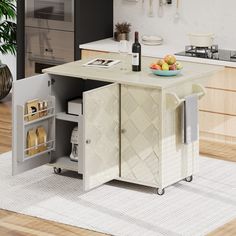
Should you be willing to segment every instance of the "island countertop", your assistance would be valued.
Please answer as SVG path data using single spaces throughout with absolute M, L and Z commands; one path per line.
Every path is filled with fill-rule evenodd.
M 109 68 L 103 68 L 87 67 L 83 65 L 92 59 L 91 58 L 73 62 L 49 68 L 43 70 L 44 73 L 55 75 L 74 77 L 83 79 L 96 80 L 137 86 L 154 87 L 159 89 L 163 89 L 179 85 L 179 84 L 204 77 L 208 76 L 225 68 L 222 66 L 204 64 L 188 62 L 183 62 L 183 68 L 182 73 L 178 75 L 173 77 L 162 77 L 154 75 L 149 68 L 150 64 L 156 61 L 157 59 L 150 57 L 142 57 L 142 72 L 131 72 L 131 57 L 130 55 L 126 58 L 127 64 L 127 70 L 121 70 L 121 63 L 117 64 Z M 113 59 L 121 59 L 120 55 L 116 53 L 107 54 L 101 56 L 102 58 Z

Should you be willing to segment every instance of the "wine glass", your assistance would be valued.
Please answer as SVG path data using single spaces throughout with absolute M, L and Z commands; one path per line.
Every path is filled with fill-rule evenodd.
M 129 49 L 129 45 L 127 40 L 120 40 L 119 45 L 119 52 L 121 59 L 121 68 L 119 69 L 123 70 L 127 70 L 127 58 Z

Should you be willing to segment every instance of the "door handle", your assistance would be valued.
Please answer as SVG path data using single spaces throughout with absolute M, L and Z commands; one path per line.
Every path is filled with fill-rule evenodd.
M 124 134 L 128 131 L 125 129 L 121 129 L 121 133 Z
M 89 139 L 87 139 L 86 142 L 86 144 L 91 144 L 91 140 Z

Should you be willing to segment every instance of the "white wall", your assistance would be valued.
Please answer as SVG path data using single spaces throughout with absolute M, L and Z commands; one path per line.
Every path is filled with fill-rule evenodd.
M 0 53 L 0 60 L 1 60 L 3 64 L 7 64 L 9 68 L 10 69 L 13 76 L 14 80 L 16 79 L 16 57 L 12 55 L 1 55 Z
M 138 30 L 142 34 L 155 34 L 160 35 L 164 38 L 166 42 L 182 46 L 188 44 L 188 39 L 186 35 L 190 32 L 212 32 L 216 35 L 215 42 L 222 48 L 236 49 L 236 28 L 235 30 L 236 22 L 236 0 L 179 0 L 180 4 L 180 19 L 176 22 L 174 18 L 176 7 L 176 0 L 172 0 L 173 4 L 164 6 L 164 16 L 161 18 L 157 16 L 158 0 L 153 0 L 154 4 L 154 9 L 155 17 L 148 17 L 148 6 L 149 0 L 139 0 L 136 2 L 129 2 L 126 0 L 114 0 L 114 23 L 124 21 L 129 21 L 132 25 L 132 31 Z M 145 2 L 145 6 L 144 11 L 142 5 L 143 1 Z

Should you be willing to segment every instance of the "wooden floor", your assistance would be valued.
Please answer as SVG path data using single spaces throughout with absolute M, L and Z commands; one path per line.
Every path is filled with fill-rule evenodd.
M 104 236 L 105 234 L 98 233 L 96 232 L 83 229 L 62 224 L 57 223 L 36 218 L 7 211 L 0 210 L 0 235 L 3 236 Z
M 48 221 L 33 217 L 23 215 L 3 210 L 0 209 L 0 236 L 106 236 L 103 234 L 83 229 L 66 225 Z M 11 134 L 12 136 L 11 127 L 11 96 L 7 97 L 7 98 L 0 102 L 0 154 L 11 150 Z M 208 235 L 209 236 L 236 236 L 236 219 L 221 227 Z

